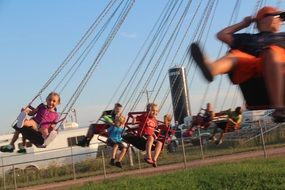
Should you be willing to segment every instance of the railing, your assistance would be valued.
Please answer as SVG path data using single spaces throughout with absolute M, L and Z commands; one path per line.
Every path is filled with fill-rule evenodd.
M 20 187 L 24 187 L 67 180 L 76 180 L 85 177 L 102 175 L 105 179 L 110 174 L 116 172 L 123 172 L 129 170 L 139 170 L 146 167 L 152 167 L 144 162 L 143 159 L 144 155 L 141 151 L 131 148 L 125 157 L 123 163 L 123 170 L 109 165 L 111 147 L 99 146 L 98 151 L 89 151 L 85 153 L 75 153 L 75 147 L 64 148 L 46 151 L 43 152 L 50 154 L 57 151 L 62 152 L 66 151 L 66 155 L 58 155 L 51 158 L 35 159 L 28 161 L 19 162 L 11 164 L 5 164 L 5 159 L 12 159 L 16 156 L 7 156 L 1 158 L 1 165 L 2 176 L 0 176 L 0 189 L 16 189 Z M 232 154 L 252 150 L 258 150 L 262 149 L 264 153 L 264 158 L 268 157 L 267 151 L 270 146 L 283 146 L 285 143 L 285 130 L 284 125 L 279 124 L 269 128 L 261 122 L 256 127 L 260 133 L 250 138 L 237 140 L 226 137 L 225 141 L 222 145 L 217 145 L 206 140 L 200 134 L 198 139 L 188 138 L 183 137 L 174 141 L 172 145 L 168 144 L 159 158 L 158 163 L 160 165 L 167 165 L 177 163 L 183 163 L 186 170 L 188 162 L 199 159 L 205 159 L 210 157 L 214 157 L 227 154 Z M 48 162 L 49 164 L 44 168 L 40 169 L 32 168 L 28 168 L 24 170 L 20 170 L 21 166 L 26 165 L 43 165 Z M 170 151 L 170 146 L 174 146 L 177 140 L 179 145 Z M 33 153 L 24 155 L 34 157 Z

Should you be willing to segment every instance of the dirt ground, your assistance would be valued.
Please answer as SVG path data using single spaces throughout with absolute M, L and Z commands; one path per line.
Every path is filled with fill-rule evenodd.
M 131 171 L 127 171 L 118 173 L 107 174 L 106 177 L 103 175 L 91 177 L 83 178 L 61 182 L 54 183 L 28 187 L 24 188 L 17 188 L 23 190 L 45 190 L 49 189 L 58 190 L 63 190 L 68 189 L 72 186 L 79 186 L 89 182 L 100 181 L 107 179 L 113 179 L 118 178 L 122 176 L 147 175 L 151 175 L 155 173 L 161 173 L 170 172 L 175 170 L 179 170 L 187 168 L 187 169 L 214 164 L 218 163 L 229 162 L 234 162 L 242 160 L 260 157 L 269 157 L 285 155 L 285 146 L 280 148 L 276 148 L 267 150 L 265 155 L 263 151 L 255 151 L 239 153 L 228 155 L 220 156 L 209 158 L 202 160 L 197 160 L 185 163 L 181 163 L 168 165 L 159 166 L 156 168 L 149 167 L 149 168 L 140 169 Z

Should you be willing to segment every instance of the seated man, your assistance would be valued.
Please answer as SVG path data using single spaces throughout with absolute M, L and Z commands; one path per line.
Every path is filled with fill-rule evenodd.
M 217 144 L 221 144 L 223 141 L 224 133 L 229 132 L 236 130 L 240 128 L 240 124 L 242 120 L 242 111 L 241 107 L 237 107 L 236 106 L 235 111 L 231 112 L 231 111 L 227 113 L 225 112 L 222 113 L 226 114 L 225 113 L 229 116 L 228 117 L 225 121 L 217 123 L 211 136 L 210 139 L 215 141 Z M 219 140 L 216 140 L 215 135 L 217 132 L 218 128 L 219 128 L 222 130 L 220 134 Z
M 196 116 L 193 117 L 193 121 L 192 126 L 193 127 L 197 125 L 201 125 L 199 126 L 203 128 L 208 128 L 210 125 L 212 120 L 214 119 L 215 115 L 214 110 L 213 112 L 213 107 L 211 103 L 207 103 L 207 106 L 203 113 L 201 112 Z
M 208 61 L 204 56 L 198 45 L 194 43 L 191 46 L 191 52 L 194 59 L 200 68 L 205 78 L 210 82 L 212 81 L 214 76 L 221 74 L 230 74 L 232 82 L 235 84 L 240 84 L 254 77 L 262 76 L 264 79 L 270 101 L 270 105 L 269 106 L 276 109 L 276 111 L 273 115 L 277 121 L 285 121 L 284 98 L 284 83 L 285 45 L 285 33 L 280 31 L 282 24 L 285 18 L 285 13 L 281 13 L 276 7 L 262 7 L 257 13 L 255 19 L 250 16 L 246 17 L 239 23 L 226 27 L 217 34 L 218 39 L 230 46 L 232 50 L 222 58 L 212 62 Z M 243 33 L 235 33 L 247 27 L 255 21 L 259 33 L 255 34 Z

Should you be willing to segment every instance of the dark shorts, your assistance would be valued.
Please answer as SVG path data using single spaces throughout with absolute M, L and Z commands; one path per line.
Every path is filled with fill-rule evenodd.
M 227 123 L 227 121 L 224 121 L 220 122 L 216 124 L 218 128 L 222 129 L 224 132 L 231 132 L 235 130 L 234 126 L 229 126 Z
M 216 122 L 217 127 L 223 130 L 224 132 L 227 126 L 227 121 L 225 120 L 226 121 L 221 121 L 217 123 Z
M 117 142 L 109 138 L 108 140 L 107 138 L 107 145 L 112 147 L 116 144 L 117 144 L 120 150 L 127 147 L 126 144 L 121 141 L 122 142 Z

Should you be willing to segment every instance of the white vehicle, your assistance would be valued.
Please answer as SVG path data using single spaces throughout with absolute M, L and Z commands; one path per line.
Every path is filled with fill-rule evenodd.
M 247 126 L 247 125 L 251 125 L 253 123 L 258 123 L 260 121 L 267 123 L 273 123 L 272 116 L 271 116 L 274 110 L 272 109 L 268 109 L 270 110 L 263 110 L 245 111 L 243 112 L 243 116 L 242 125 Z
M 97 134 L 93 137 L 89 147 L 84 147 L 76 146 L 79 140 L 81 140 L 87 132 L 88 128 L 86 127 L 79 128 L 77 123 L 73 122 L 64 124 L 64 129 L 60 130 L 56 138 L 45 148 L 38 148 L 30 143 L 27 143 L 27 153 L 17 153 L 17 150 L 19 150 L 19 146 L 22 142 L 22 138 L 18 139 L 15 144 L 15 149 L 13 153 L 0 152 L 0 174 L 6 171 L 11 171 L 13 168 L 13 164 L 15 169 L 36 169 L 45 168 L 51 165 L 60 165 L 75 162 L 81 161 L 88 158 L 92 158 L 96 157 L 99 143 L 97 139 Z M 3 135 L 0 135 L 0 146 L 7 145 L 11 141 L 13 134 L 7 134 Z

